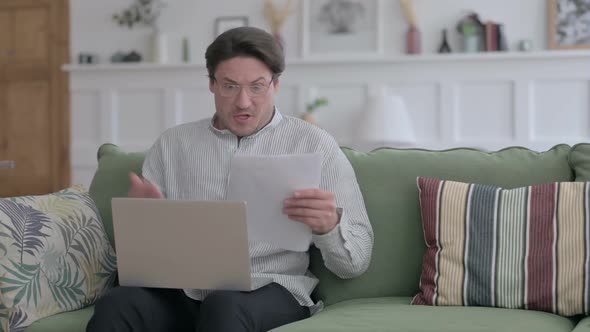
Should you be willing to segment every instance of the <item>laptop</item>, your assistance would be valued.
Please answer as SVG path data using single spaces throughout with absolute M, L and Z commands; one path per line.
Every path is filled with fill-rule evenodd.
M 210 201 L 192 201 L 157 199 L 127 198 L 112 198 L 112 206 L 115 246 L 117 254 L 119 283 L 123 286 L 133 286 L 163 288 L 227 290 L 250 291 L 252 287 L 246 218 L 246 202 Z

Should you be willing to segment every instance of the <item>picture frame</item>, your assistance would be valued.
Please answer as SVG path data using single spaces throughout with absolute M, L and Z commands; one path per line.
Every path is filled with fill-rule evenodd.
M 382 16 L 383 0 L 303 0 L 302 9 L 302 58 L 325 57 L 352 57 L 377 56 L 383 54 L 383 23 Z
M 590 49 L 590 0 L 548 0 L 548 45 L 550 49 Z
M 215 38 L 225 31 L 235 28 L 249 25 L 249 18 L 246 16 L 222 16 L 215 19 L 214 30 L 214 36 Z

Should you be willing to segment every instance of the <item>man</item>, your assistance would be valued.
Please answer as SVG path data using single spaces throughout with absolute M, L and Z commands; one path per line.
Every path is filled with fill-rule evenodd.
M 342 278 L 353 278 L 363 273 L 369 265 L 373 243 L 373 234 L 353 169 L 333 138 L 323 130 L 298 119 L 281 115 L 274 105 L 274 98 L 279 88 L 279 78 L 285 67 L 283 51 L 272 35 L 256 28 L 245 27 L 230 30 L 220 35 L 207 49 L 206 56 L 210 90 L 214 95 L 216 111 L 212 119 L 180 125 L 163 133 L 148 152 L 143 167 L 144 180 L 132 173 L 129 197 L 140 197 L 201 200 L 224 200 L 232 155 L 270 155 L 320 152 L 323 156 L 320 188 L 296 191 L 292 197 L 284 201 L 283 211 L 292 221 L 307 224 L 313 231 L 312 242 L 320 249 L 327 268 Z M 94 314 L 86 331 L 264 331 L 308 317 L 321 308 L 321 303 L 314 304 L 309 296 L 319 281 L 308 271 L 309 253 L 289 251 L 269 244 L 250 242 L 252 277 L 255 290 L 250 292 L 201 290 L 172 290 L 126 287 L 116 287 L 96 303 Z

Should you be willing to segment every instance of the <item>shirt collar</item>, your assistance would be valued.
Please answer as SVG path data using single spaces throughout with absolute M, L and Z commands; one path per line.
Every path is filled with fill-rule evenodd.
M 283 118 L 282 114 L 281 114 L 276 106 L 274 106 L 274 111 L 273 116 L 270 122 L 262 128 L 253 134 L 245 137 L 255 137 L 260 133 L 268 130 L 276 126 Z M 225 135 L 235 135 L 227 129 L 222 130 L 215 128 L 214 123 L 216 118 L 215 114 L 211 119 L 209 124 L 209 128 L 215 133 Z

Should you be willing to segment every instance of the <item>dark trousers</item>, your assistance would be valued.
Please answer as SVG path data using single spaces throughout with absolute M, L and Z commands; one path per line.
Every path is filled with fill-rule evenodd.
M 212 331 L 266 331 L 282 325 L 310 317 L 309 309 L 300 305 L 288 290 L 275 282 L 251 292 L 227 291 L 217 291 L 210 294 L 202 302 L 193 300 L 186 296 L 182 290 L 130 287 L 115 287 L 96 303 L 94 313 L 87 327 L 87 332 L 160 331 L 196 331 L 201 332 Z

